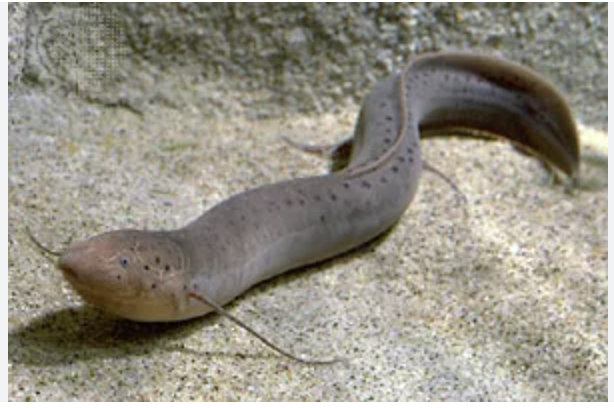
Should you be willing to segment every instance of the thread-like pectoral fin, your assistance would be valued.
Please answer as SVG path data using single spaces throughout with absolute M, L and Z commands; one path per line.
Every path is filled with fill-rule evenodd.
M 303 152 L 321 157 L 327 158 L 332 161 L 331 169 L 334 173 L 347 167 L 351 155 L 353 140 L 351 137 L 341 142 L 329 145 L 311 145 L 298 142 L 286 136 L 280 136 L 282 140 L 294 148 Z

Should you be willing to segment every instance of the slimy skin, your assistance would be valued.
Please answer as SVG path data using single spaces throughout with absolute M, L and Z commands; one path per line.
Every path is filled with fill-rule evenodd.
M 355 129 L 350 160 L 346 168 L 336 173 L 286 181 L 256 188 L 227 199 L 181 229 L 168 231 L 123 230 L 106 233 L 72 245 L 60 258 L 58 264 L 65 277 L 85 301 L 108 312 L 131 320 L 151 322 L 189 319 L 211 312 L 214 308 L 197 298 L 202 296 L 220 305 L 226 304 L 255 285 L 292 269 L 336 256 L 376 237 L 397 223 L 417 192 L 423 168 L 419 135 L 454 131 L 489 134 L 507 139 L 573 178 L 578 176 L 580 148 L 574 121 L 563 97 L 550 83 L 528 68 L 497 58 L 467 53 L 439 53 L 426 55 L 413 60 L 401 73 L 382 80 L 366 98 Z

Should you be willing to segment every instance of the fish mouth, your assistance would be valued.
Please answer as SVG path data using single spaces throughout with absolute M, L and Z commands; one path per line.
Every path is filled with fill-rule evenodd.
M 103 308 L 105 303 L 109 301 L 127 303 L 139 301 L 139 293 L 135 291 L 122 289 L 115 287 L 106 287 L 94 284 L 86 281 L 69 265 L 63 264 L 59 261 L 58 267 L 67 281 L 74 290 L 78 294 L 87 302 Z
M 134 291 L 124 291 L 112 290 L 99 287 L 94 287 L 90 284 L 84 282 L 70 272 L 62 270 L 64 276 L 73 290 L 83 301 L 89 305 L 117 316 L 126 318 L 127 312 L 147 301 Z
M 151 322 L 183 320 L 182 316 L 177 316 L 176 298 L 159 298 L 149 295 L 145 292 L 141 292 L 130 290 L 119 291 L 115 289 L 107 289 L 100 287 L 95 287 L 63 271 L 65 276 L 71 287 L 85 303 L 109 314 L 117 317 L 134 321 L 147 322 Z

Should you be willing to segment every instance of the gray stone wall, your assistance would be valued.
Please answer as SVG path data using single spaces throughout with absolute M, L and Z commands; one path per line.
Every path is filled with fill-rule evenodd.
M 607 3 L 588 4 L 564 3 L 439 4 L 381 3 L 337 4 L 137 4 L 61 5 L 39 4 L 23 5 L 19 3 L 10 6 L 11 56 L 11 82 L 24 65 L 18 56 L 25 55 L 25 78 L 31 83 L 59 82 L 72 89 L 110 101 L 140 101 L 152 99 L 151 88 L 166 73 L 192 80 L 223 81 L 237 90 L 271 90 L 275 96 L 268 101 L 290 110 L 311 111 L 329 110 L 344 100 L 359 101 L 378 79 L 401 66 L 415 54 L 446 49 L 470 49 L 500 54 L 536 68 L 561 86 L 584 122 L 600 125 L 607 124 Z M 108 73 L 103 84 L 91 84 L 91 72 L 102 69 Z M 96 59 L 108 62 L 102 66 L 95 66 Z M 90 81 L 86 87 L 74 81 Z M 27 53 L 20 49 L 20 45 L 27 46 Z

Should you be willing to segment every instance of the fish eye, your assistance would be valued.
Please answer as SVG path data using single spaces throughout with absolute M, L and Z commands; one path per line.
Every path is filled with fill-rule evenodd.
M 124 268 L 126 268 L 128 266 L 129 262 L 127 258 L 120 258 L 120 265 Z

